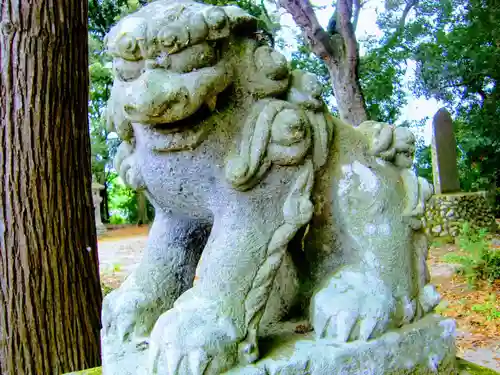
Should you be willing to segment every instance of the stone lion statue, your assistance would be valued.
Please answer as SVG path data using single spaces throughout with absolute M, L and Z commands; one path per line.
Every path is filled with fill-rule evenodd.
M 419 219 L 433 188 L 411 171 L 415 139 L 409 130 L 367 121 L 356 129 L 331 116 L 321 98 L 322 87 L 314 75 L 300 71 L 291 71 L 285 57 L 258 39 L 255 19 L 235 6 L 213 6 L 186 0 L 158 0 L 121 20 L 107 35 L 106 46 L 113 57 L 114 83 L 107 111 L 108 123 L 122 139 L 114 164 L 124 182 L 134 188 L 143 190 L 156 210 L 142 262 L 120 287 L 104 298 L 102 331 L 104 374 L 217 374 L 258 363 L 266 355 L 261 342 L 275 329 L 302 321 L 302 334 L 313 339 L 339 343 L 371 341 L 390 331 L 419 320 L 437 305 L 439 296 L 430 284 L 425 262 L 427 247 Z M 317 368 L 290 373 L 334 374 Z M 132 358 L 142 352 L 143 362 Z M 120 358 L 121 366 L 111 365 Z

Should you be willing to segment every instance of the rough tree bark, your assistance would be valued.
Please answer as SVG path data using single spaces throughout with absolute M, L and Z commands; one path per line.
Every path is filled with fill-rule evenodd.
M 136 192 L 137 202 L 137 212 L 138 216 L 137 221 L 137 225 L 144 225 L 149 223 L 149 221 L 147 209 L 147 199 L 145 195 L 142 191 L 138 191 Z
M 304 35 L 313 53 L 324 61 L 329 71 L 332 83 L 334 95 L 336 99 L 341 119 L 355 126 L 367 120 L 367 114 L 366 107 L 359 82 L 358 71 L 359 56 L 358 45 L 354 31 L 361 5 L 359 0 L 338 0 L 336 4 L 336 11 L 333 17 L 335 22 L 329 22 L 335 25 L 329 33 L 321 27 L 309 0 L 279 0 L 279 5 L 289 12 L 298 26 L 302 29 Z
M 87 1 L 75 0 L 0 0 L 0 259 L 0 375 L 41 375 L 58 374 L 100 365 L 100 342 L 99 337 L 101 300 L 96 239 L 91 191 L 90 143 L 87 121 L 88 90 Z

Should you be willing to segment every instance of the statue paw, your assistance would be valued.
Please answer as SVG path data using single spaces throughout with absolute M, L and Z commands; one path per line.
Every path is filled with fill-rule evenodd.
M 103 340 L 107 339 L 120 342 L 141 341 L 145 341 L 148 334 L 151 330 L 155 320 L 151 311 L 155 310 L 153 301 L 140 291 L 132 291 L 130 290 L 124 291 L 117 289 L 105 297 L 103 301 L 102 314 L 102 334 Z
M 393 316 L 395 315 L 397 303 L 388 287 L 376 277 L 355 271 L 344 270 L 331 279 L 328 284 L 313 297 L 311 308 L 311 316 L 314 329 L 318 338 L 330 338 L 340 342 L 359 340 L 368 340 L 379 336 L 386 332 L 392 325 Z
M 418 299 L 421 307 L 422 307 L 423 313 L 428 313 L 432 311 L 439 303 L 441 299 L 440 295 L 437 291 L 434 285 L 428 283 L 421 291 Z
M 221 311 L 211 302 L 193 298 L 192 300 L 177 304 L 159 318 L 153 330 L 150 343 L 149 369 L 151 374 L 172 375 L 176 374 L 189 375 L 202 375 L 219 374 L 234 366 L 238 358 L 238 344 L 241 340 L 241 336 L 232 319 Z

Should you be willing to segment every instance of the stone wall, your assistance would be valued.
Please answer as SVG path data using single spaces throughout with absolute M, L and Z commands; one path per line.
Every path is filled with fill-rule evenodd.
M 438 194 L 433 196 L 427 204 L 427 208 L 424 221 L 427 234 L 435 238 L 438 237 L 451 241 L 458 235 L 463 223 L 468 222 L 474 227 L 479 228 L 486 228 L 492 231 L 496 229 L 496 224 L 493 211 L 487 199 L 487 192 L 476 192 L 468 193 L 460 192 L 462 193 L 444 194 Z

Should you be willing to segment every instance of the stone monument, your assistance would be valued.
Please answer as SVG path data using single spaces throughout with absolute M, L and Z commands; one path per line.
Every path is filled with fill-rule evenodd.
M 331 116 L 321 98 L 321 84 L 312 74 L 290 70 L 286 59 L 256 36 L 256 20 L 238 7 L 208 5 L 187 0 L 157 0 L 121 20 L 110 32 L 105 41 L 113 60 L 115 78 L 107 111 L 108 124 L 122 139 L 114 164 L 127 185 L 145 191 L 156 212 L 142 261 L 121 287 L 106 296 L 103 306 L 102 350 L 104 375 L 326 374 L 455 374 L 454 321 L 432 314 L 440 296 L 430 283 L 425 261 L 428 247 L 420 220 L 433 188 L 410 170 L 416 140 L 408 130 L 370 121 L 356 129 Z
M 102 222 L 100 204 L 102 202 L 102 198 L 100 195 L 100 191 L 104 189 L 104 186 L 96 182 L 93 176 L 92 185 L 92 192 L 93 202 L 95 217 L 96 233 L 98 236 L 101 235 L 107 231 L 106 227 Z
M 441 108 L 435 115 L 433 119 L 432 145 L 431 149 L 433 170 L 433 183 L 436 194 L 452 193 L 460 191 L 460 185 L 458 176 L 457 157 L 457 146 L 453 128 L 453 124 L 452 119 L 447 109 Z
M 442 108 L 435 115 L 433 121 L 432 152 L 433 180 L 436 194 L 429 202 L 425 217 L 425 226 L 428 235 L 451 242 L 459 235 L 462 225 L 466 222 L 477 228 L 486 228 L 492 231 L 496 231 L 497 227 L 494 214 L 486 192 L 482 191 L 476 192 L 461 192 L 458 175 L 457 158 L 457 147 L 453 129 L 453 124 L 449 112 Z

